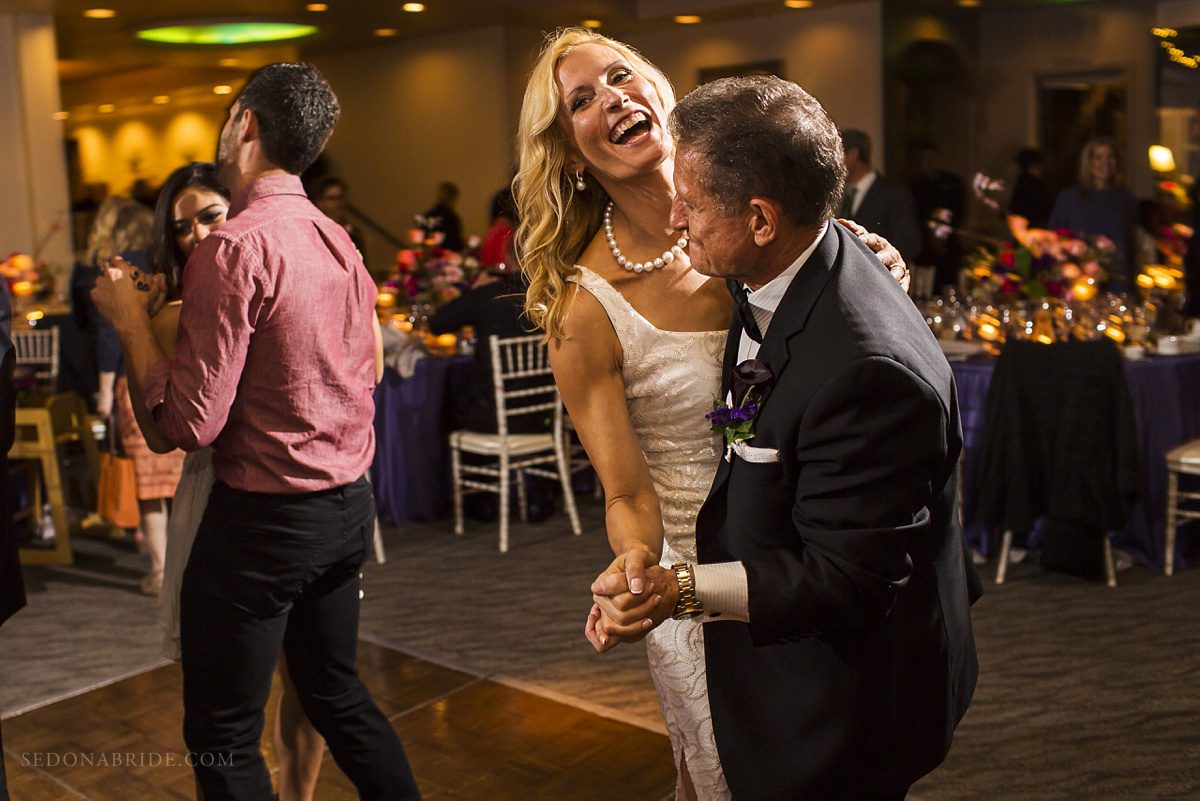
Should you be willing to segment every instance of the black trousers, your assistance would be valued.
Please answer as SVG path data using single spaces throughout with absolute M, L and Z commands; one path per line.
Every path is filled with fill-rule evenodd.
M 273 789 L 259 746 L 273 673 L 283 650 L 303 709 L 362 799 L 396 801 L 421 798 L 399 739 L 355 672 L 360 596 L 359 571 L 371 551 L 375 509 L 370 485 L 363 479 L 342 488 L 309 494 L 283 495 L 237 491 L 218 481 L 214 487 L 183 577 L 181 604 L 182 663 L 184 678 L 184 736 L 205 801 L 274 799 Z

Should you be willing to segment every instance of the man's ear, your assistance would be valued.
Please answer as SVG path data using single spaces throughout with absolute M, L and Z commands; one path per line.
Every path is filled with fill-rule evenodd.
M 239 115 L 239 120 L 241 131 L 241 140 L 246 142 L 259 140 L 259 129 L 256 115 L 250 108 L 243 108 Z
M 750 211 L 748 221 L 755 244 L 759 247 L 765 247 L 775 240 L 780 234 L 780 223 L 782 219 L 782 211 L 774 200 L 754 197 L 749 200 Z

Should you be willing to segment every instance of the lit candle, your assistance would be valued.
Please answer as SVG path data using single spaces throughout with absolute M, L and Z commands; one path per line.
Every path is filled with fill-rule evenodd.
M 457 338 L 455 334 L 448 334 L 438 335 L 435 341 L 438 346 L 447 347 L 454 346 L 457 342 Z

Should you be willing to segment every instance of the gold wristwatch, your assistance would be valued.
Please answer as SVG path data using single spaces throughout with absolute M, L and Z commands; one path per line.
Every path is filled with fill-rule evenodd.
M 679 589 L 679 594 L 677 602 L 672 614 L 673 618 L 679 620 L 693 618 L 703 614 L 703 608 L 696 595 L 694 578 L 691 565 L 687 563 L 681 562 L 671 566 L 675 573 Z

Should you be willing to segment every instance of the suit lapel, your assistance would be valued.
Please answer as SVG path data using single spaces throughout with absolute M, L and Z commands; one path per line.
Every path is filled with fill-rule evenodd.
M 761 406 L 768 407 L 770 396 L 790 358 L 789 341 L 803 330 L 817 300 L 834 274 L 841 245 L 837 223 L 831 222 L 816 249 L 794 278 L 773 316 L 757 358 L 769 366 L 775 378 L 764 394 Z M 723 374 L 722 400 L 726 398 L 742 330 L 736 315 L 727 341 Z M 727 479 L 731 466 L 722 458 L 710 495 L 715 494 Z

